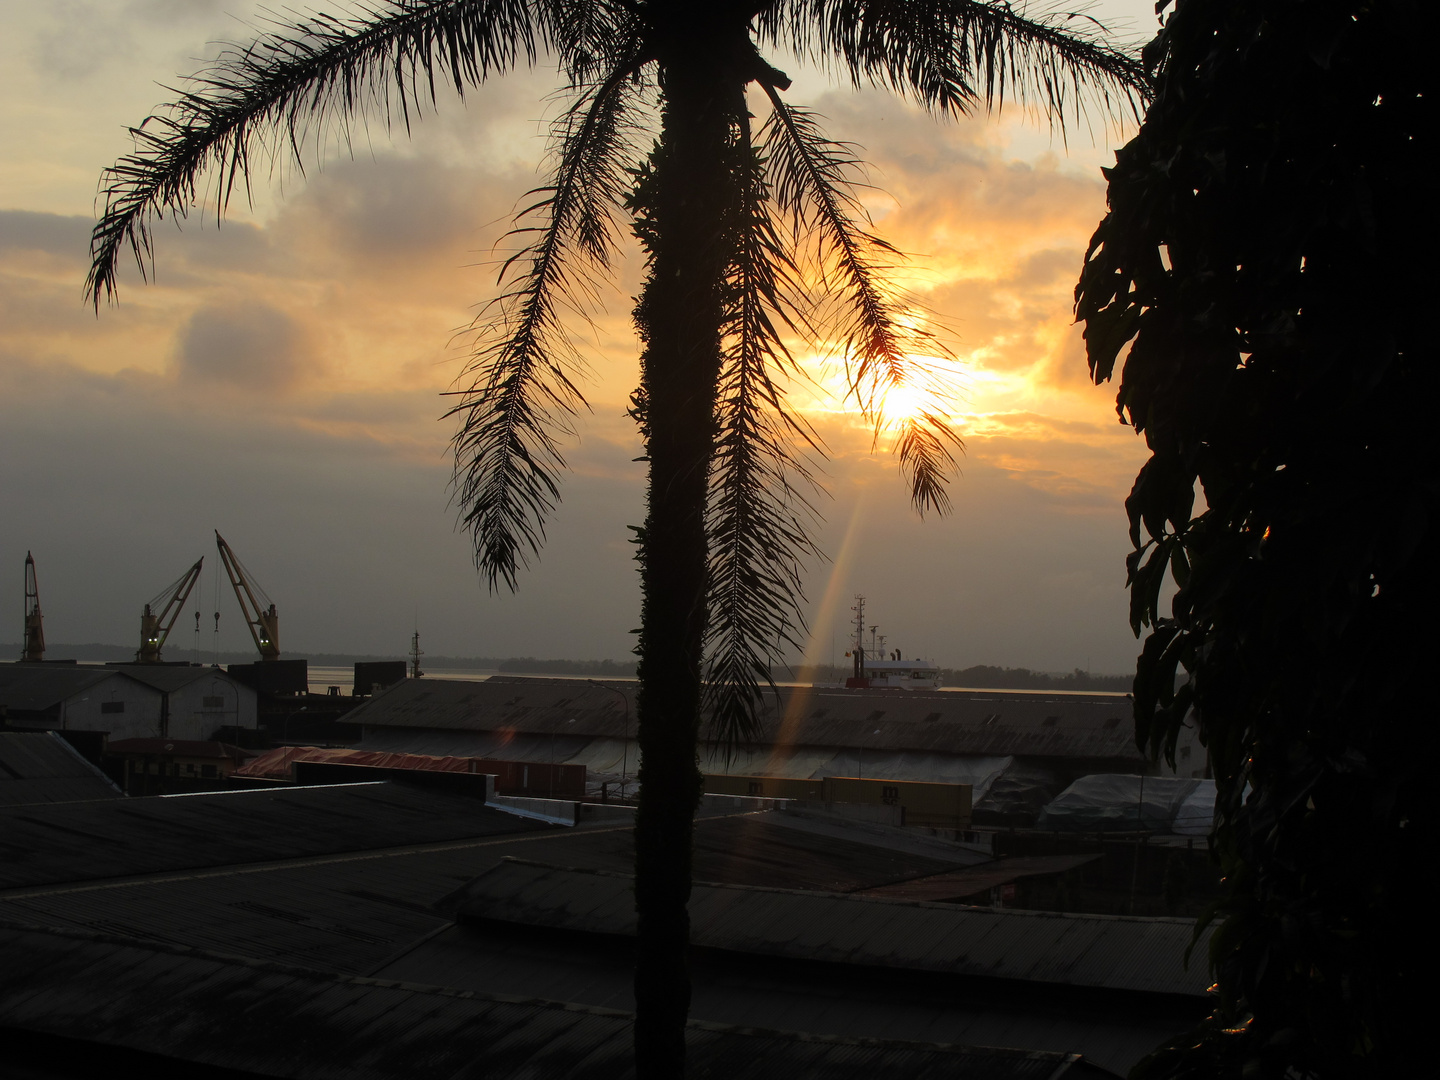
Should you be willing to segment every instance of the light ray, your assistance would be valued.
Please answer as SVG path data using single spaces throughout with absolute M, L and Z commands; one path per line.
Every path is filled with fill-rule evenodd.
M 825 640 L 826 630 L 833 630 L 835 616 L 854 556 L 866 498 L 863 488 L 858 494 L 843 540 L 836 556 L 814 620 L 802 663 L 802 668 L 814 668 L 818 666 L 828 644 Z M 807 712 L 815 692 L 813 686 L 794 687 L 774 740 L 765 775 L 775 775 L 789 754 L 795 730 Z

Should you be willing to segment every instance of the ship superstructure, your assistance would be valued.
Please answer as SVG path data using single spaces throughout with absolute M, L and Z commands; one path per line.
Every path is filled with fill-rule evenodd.
M 934 662 L 917 658 L 905 659 L 899 649 L 887 649 L 885 636 L 878 633 L 878 625 L 868 626 L 870 641 L 866 642 L 865 597 L 857 594 L 851 610 L 855 613 L 853 647 L 845 654 L 853 660 L 853 675 L 846 680 L 845 687 L 855 689 L 890 688 L 913 689 L 938 689 L 941 684 L 940 670 Z

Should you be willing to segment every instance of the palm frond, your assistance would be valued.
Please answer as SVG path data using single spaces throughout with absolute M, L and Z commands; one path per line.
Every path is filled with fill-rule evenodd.
M 388 124 L 398 116 L 408 129 L 413 115 L 426 101 L 434 103 L 438 84 L 448 84 L 460 93 L 521 62 L 532 63 L 551 43 L 552 8 L 563 0 L 377 0 L 354 19 L 316 13 L 281 24 L 249 45 L 231 47 L 189 80 L 175 102 L 131 130 L 137 148 L 101 175 L 105 208 L 93 232 L 86 295 L 98 306 L 101 295 L 114 299 L 121 252 L 128 247 L 145 276 L 153 260 L 152 222 L 168 213 L 183 217 L 195 206 L 202 178 L 214 175 L 217 215 L 223 212 L 238 185 L 248 185 L 253 160 L 288 155 L 303 169 L 304 148 L 313 136 L 321 144 L 332 123 L 343 140 L 352 121 L 376 115 Z
M 643 36 L 637 5 L 626 0 L 550 0 L 552 29 L 551 36 L 552 46 L 562 59 L 562 65 L 572 87 L 579 87 L 599 80 L 620 65 L 622 58 L 634 55 L 636 42 Z
M 731 287 L 729 331 L 722 361 L 717 410 L 717 431 L 707 511 L 710 557 L 708 599 L 706 705 L 713 734 L 729 755 L 759 735 L 765 687 L 774 690 L 772 668 L 782 662 L 785 648 L 804 649 L 803 564 L 820 553 L 809 536 L 817 515 L 807 495 L 818 488 L 804 455 L 821 451 L 813 430 L 786 407 L 782 380 L 801 375 L 783 341 L 782 327 L 793 331 L 798 287 L 796 267 L 774 220 L 760 162 L 749 140 L 748 125 L 743 125 L 739 164 L 735 256 L 728 277 Z
M 474 562 L 491 587 L 516 587 L 518 573 L 544 541 L 544 524 L 559 498 L 558 475 L 565 465 L 557 437 L 571 432 L 569 419 L 586 403 L 575 381 L 582 364 L 563 323 L 566 311 L 583 314 L 593 302 L 591 279 L 583 263 L 604 267 L 610 255 L 615 235 L 612 215 L 625 191 L 625 167 L 634 158 L 627 113 L 644 88 L 630 84 L 634 69 L 621 67 L 603 84 L 582 95 L 555 125 L 556 161 L 552 184 L 531 193 L 535 200 L 520 211 L 512 235 L 531 236 L 532 241 L 507 259 L 501 269 L 502 295 L 486 307 L 495 317 L 476 321 L 477 346 L 461 378 L 469 382 L 445 417 L 459 417 L 459 429 L 452 442 L 456 460 L 452 499 L 462 507 L 461 523 L 472 533 Z M 565 257 L 573 245 L 586 257 L 577 266 Z
M 928 383 L 927 371 L 915 354 L 945 352 L 936 337 L 916 324 L 881 285 L 882 258 L 898 258 L 895 248 L 860 226 L 865 217 L 853 190 L 857 162 L 846 146 L 824 138 L 813 113 L 787 105 L 772 87 L 765 88 L 773 110 L 762 133 L 780 206 L 791 215 L 797 235 L 810 234 L 817 245 L 822 294 L 827 297 L 825 313 L 816 321 L 832 327 L 845 361 L 850 392 L 865 415 L 876 423 L 877 440 L 882 422 L 885 393 L 892 388 Z M 963 447 L 939 410 L 927 410 L 919 415 L 900 418 L 896 428 L 896 447 L 902 472 L 908 476 L 913 503 L 919 512 L 946 513 L 950 507 L 946 486 L 956 464 L 952 451 Z
M 1037 106 L 1062 130 L 1066 118 L 1083 116 L 1087 102 L 1095 101 L 1107 108 L 1124 103 L 1137 115 L 1149 92 L 1149 82 L 1136 50 L 1126 51 L 1110 44 L 1102 25 L 1082 13 L 1047 10 L 1035 19 L 1005 2 L 987 3 L 980 0 L 778 0 L 758 17 L 760 37 L 826 67 L 840 67 L 855 85 L 885 86 L 914 98 L 933 111 L 949 114 L 969 113 L 977 104 L 998 108 L 1008 98 Z

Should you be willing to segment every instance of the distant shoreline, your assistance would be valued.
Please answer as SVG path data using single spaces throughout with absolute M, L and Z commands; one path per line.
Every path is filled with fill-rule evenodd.
M 1067 673 L 1042 672 L 1024 668 L 978 665 L 965 668 L 941 668 L 942 688 L 986 692 L 1038 691 L 1081 694 L 1103 693 L 1122 694 L 1129 693 L 1134 675 L 1093 673 L 1075 669 Z M 548 676 L 611 679 L 634 679 L 635 661 L 473 657 L 458 657 L 426 654 L 421 666 L 437 675 L 441 672 Z M 134 660 L 135 648 L 95 643 L 73 645 L 60 643 L 46 648 L 49 656 L 88 664 Z M 775 672 L 777 685 L 833 685 L 842 683 L 850 668 L 823 665 L 811 668 L 800 667 Z M 408 660 L 402 655 L 312 653 L 303 656 L 315 667 L 345 668 L 357 662 Z M 253 652 L 222 652 L 218 655 L 200 650 L 199 663 L 248 663 L 256 658 Z M 194 650 L 172 646 L 166 653 L 174 661 L 190 660 L 195 656 Z M 0 644 L 0 657 L 19 658 L 20 644 Z

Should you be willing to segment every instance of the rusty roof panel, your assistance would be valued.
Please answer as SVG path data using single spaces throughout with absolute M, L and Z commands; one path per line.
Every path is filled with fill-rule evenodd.
M 1182 966 L 1194 925 L 1189 920 L 1032 912 L 722 885 L 695 885 L 690 905 L 693 944 L 729 951 L 862 965 L 907 968 L 1025 981 L 1204 997 L 1209 981 L 1202 965 Z M 574 871 L 506 860 L 468 886 L 459 910 L 464 917 L 621 935 L 635 932 L 630 878 L 624 875 Z M 1207 933 L 1196 946 L 1203 956 Z
M 1063 873 L 1100 858 L 1099 854 L 1078 855 L 1014 857 L 997 860 L 963 870 L 947 872 L 864 890 L 860 894 L 900 900 L 953 901 L 976 896 L 996 887 L 1027 877 Z

